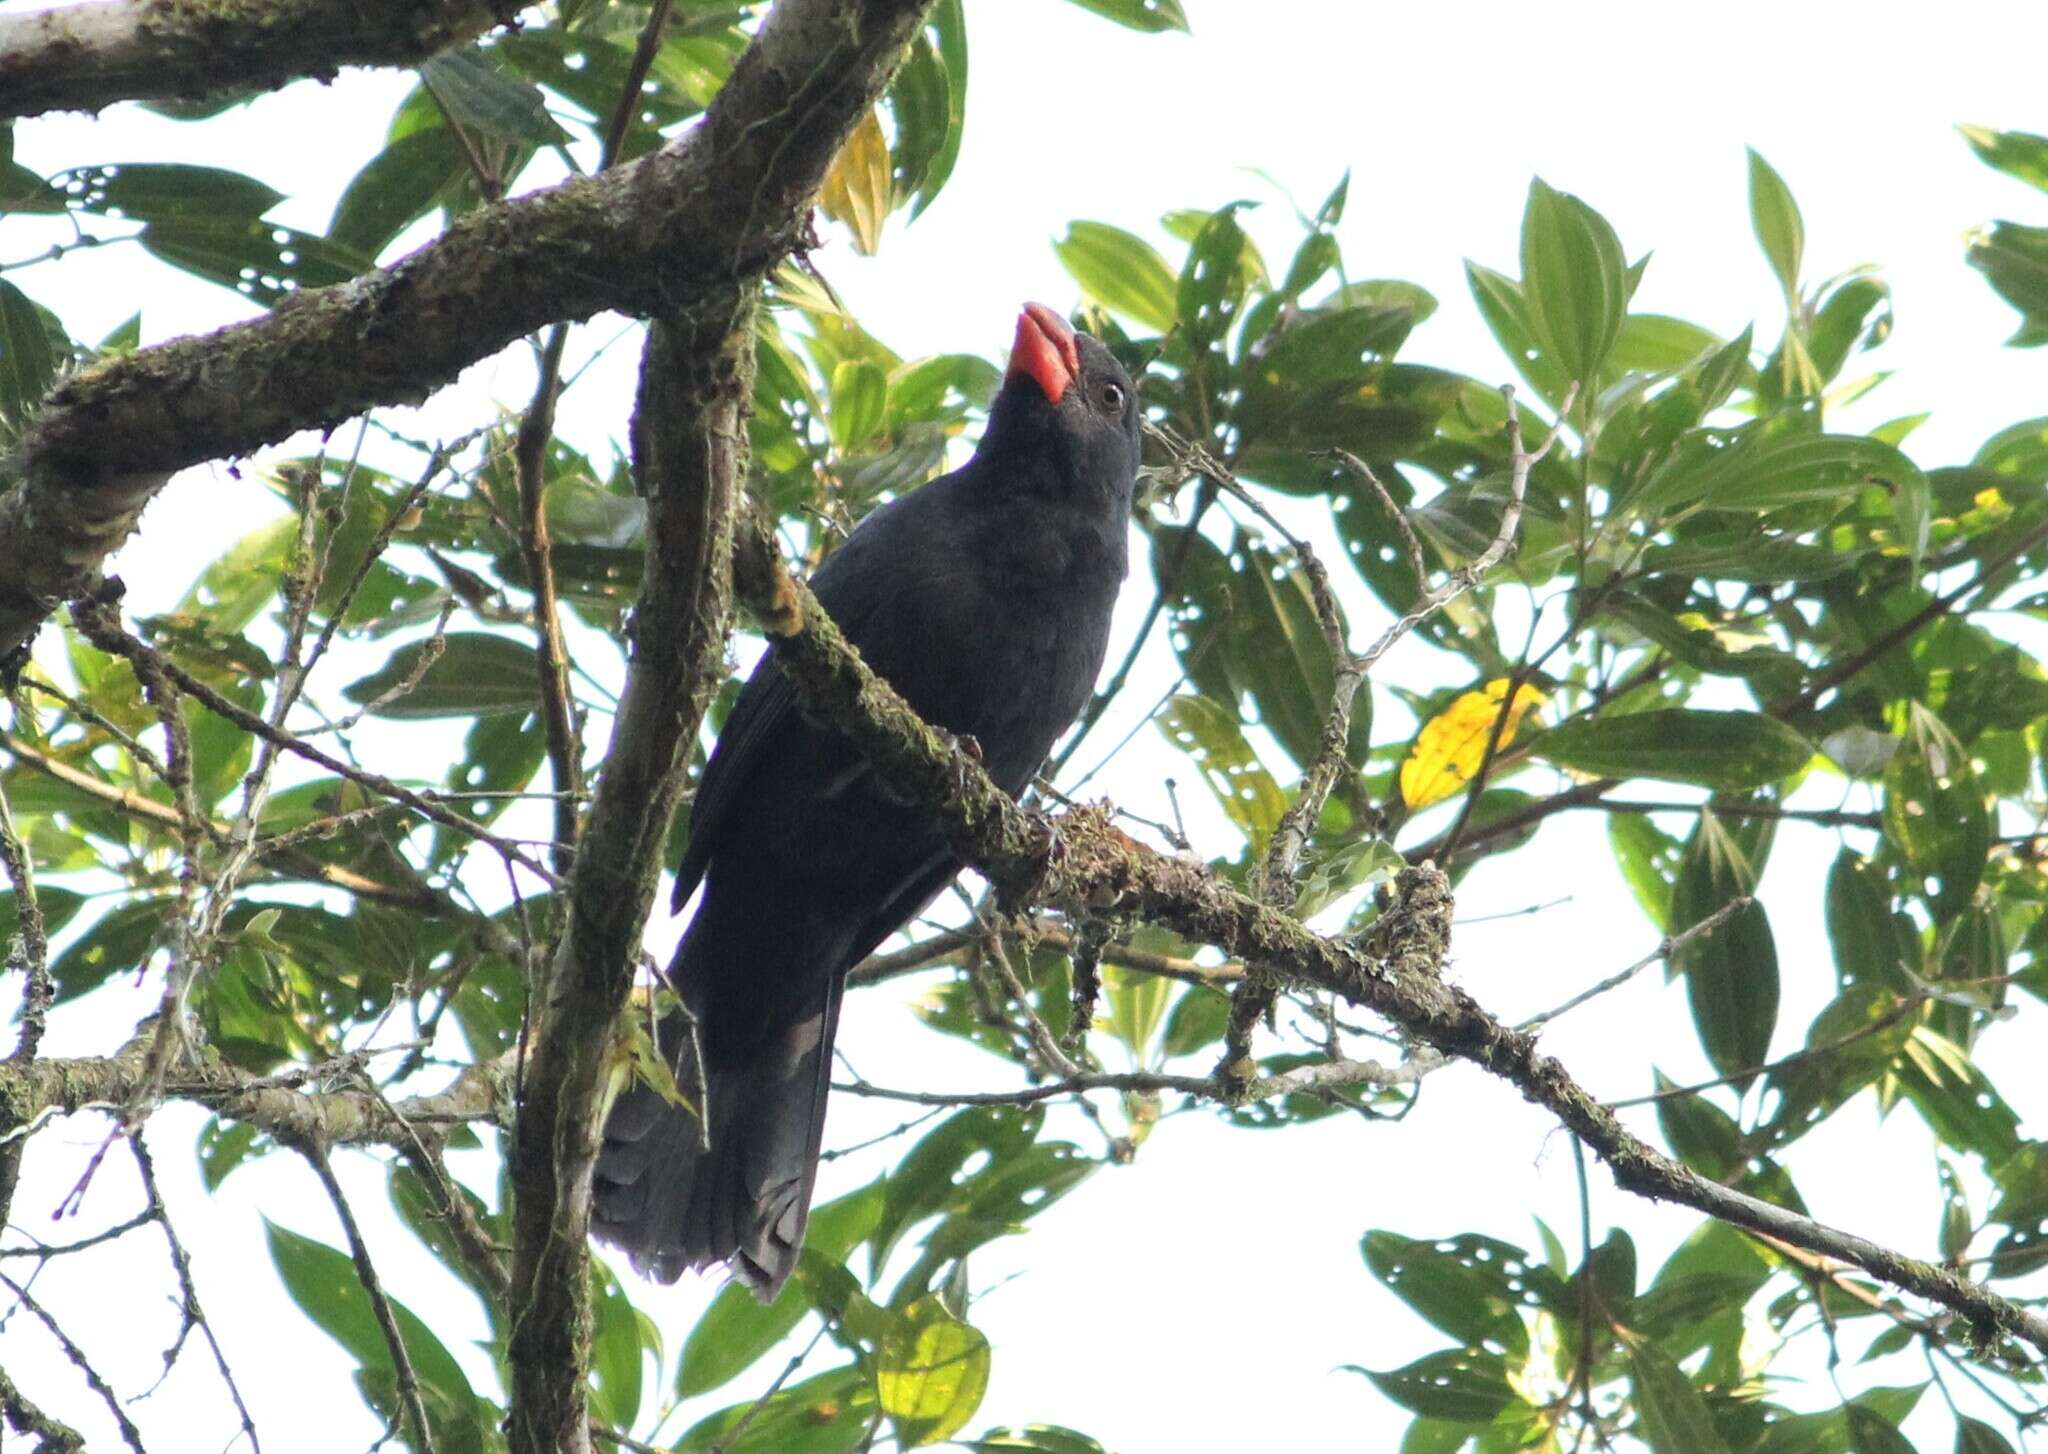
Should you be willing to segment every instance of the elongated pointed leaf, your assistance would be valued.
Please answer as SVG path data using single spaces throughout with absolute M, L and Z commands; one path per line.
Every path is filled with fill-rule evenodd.
M 1523 221 L 1521 251 L 1523 296 L 1539 347 L 1551 357 L 1566 379 L 1579 381 L 1587 394 L 1598 385 L 1602 368 L 1619 335 L 1631 291 L 1619 239 L 1605 219 L 1575 196 L 1553 190 L 1539 179 L 1532 183 Z
M 1559 725 L 1535 740 L 1531 749 L 1543 758 L 1591 774 L 1624 778 L 1643 777 L 1695 784 L 1724 791 L 1739 791 L 1779 781 L 1799 771 L 1814 756 L 1811 744 L 1795 730 L 1759 713 L 1670 708 L 1612 717 L 1579 718 Z
M 1053 245 L 1060 263 L 1090 297 L 1148 327 L 1162 333 L 1173 327 L 1177 312 L 1177 282 L 1174 273 L 1154 247 L 1132 234 L 1104 223 L 1078 220 L 1070 224 L 1066 237 Z
M 1803 220 L 1789 188 L 1775 169 L 1753 148 L 1748 153 L 1750 208 L 1753 228 L 1769 263 L 1788 297 L 1796 295 L 1803 250 Z

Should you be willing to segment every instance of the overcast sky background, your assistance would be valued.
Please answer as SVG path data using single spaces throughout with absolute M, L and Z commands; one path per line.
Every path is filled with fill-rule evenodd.
M 1251 230 L 1280 259 L 1297 236 L 1289 207 L 1256 166 L 1312 207 L 1348 166 L 1353 180 L 1341 234 L 1351 274 L 1421 282 L 1442 301 L 1405 356 L 1493 380 L 1513 377 L 1463 288 L 1464 256 L 1513 272 L 1529 177 L 1581 194 L 1613 221 L 1630 257 L 1655 253 L 1635 306 L 1774 342 L 1783 312 L 1746 218 L 1744 145 L 1756 145 L 1787 179 L 1805 212 L 1808 280 L 1874 261 L 1894 288 L 1898 328 L 1876 364 L 1898 371 L 1848 422 L 1932 411 L 1907 448 L 1925 466 L 1960 462 L 1999 426 L 2047 411 L 2048 361 L 2001 348 L 2016 320 L 1962 260 L 1965 232 L 1999 214 L 2040 222 L 2048 201 L 1974 162 L 1954 123 L 2048 130 L 2040 70 L 2048 19 L 2021 7 L 1799 4 L 1450 6 L 1188 0 L 1193 36 L 1135 36 L 1054 0 L 968 0 L 972 63 L 966 143 L 951 186 L 916 225 L 891 222 L 878 258 L 859 260 L 836 231 L 818 260 L 859 318 L 903 354 L 1004 348 L 1019 300 L 1076 301 L 1049 245 L 1075 217 L 1116 222 L 1177 253 L 1155 224 L 1165 210 L 1255 198 Z M 1129 1169 L 1104 1168 L 1027 1232 L 976 1255 L 974 1321 L 995 1340 L 994 1382 L 970 1433 L 1000 1422 L 1066 1422 L 1124 1454 L 1260 1447 L 1393 1448 L 1407 1419 L 1341 1363 L 1390 1368 L 1444 1342 L 1369 1278 L 1356 1250 L 1362 1231 L 1487 1232 L 1533 1247 L 1535 1214 L 1575 1244 L 1579 1219 L 1569 1143 L 1498 1081 L 1457 1067 L 1432 1078 L 1414 1116 L 1398 1127 L 1335 1119 L 1282 1134 L 1231 1132 L 1200 1112 L 1162 1124 Z M 283 1156 L 241 1171 L 211 1200 L 198 1187 L 189 1149 L 203 1116 L 173 1106 L 149 1128 L 209 1313 L 273 1449 L 362 1450 L 379 1428 L 348 1388 L 349 1360 L 287 1302 L 269 1266 L 260 1214 L 335 1244 L 339 1228 L 303 1165 Z M 1507 1017 L 1548 1006 L 1649 951 L 1657 934 L 1621 889 L 1596 814 L 1549 823 L 1540 848 L 1479 869 L 1461 892 L 1456 978 Z M 20 124 L 15 156 L 39 171 L 98 161 L 187 160 L 237 166 L 294 195 L 273 217 L 319 230 L 344 180 L 373 153 L 409 77 L 348 73 L 332 86 L 301 85 L 199 129 L 128 108 Z M 1879 1124 L 1867 1096 L 1811 1138 L 1792 1162 L 1815 1215 L 1914 1254 L 1931 1253 L 1936 1223 L 1928 1136 L 1910 1110 Z M 174 1324 L 158 1238 L 145 1230 L 90 1258 L 52 1265 L 39 1286 L 126 1395 L 149 1385 Z M 7 275 L 90 340 L 141 309 L 148 342 L 247 313 L 232 296 L 113 246 Z M 170 605 L 200 566 L 275 508 L 266 492 L 213 466 L 180 477 L 115 562 L 139 615 Z M 1651 973 L 1545 1038 L 1597 1093 L 1628 1096 L 1650 1088 L 1649 1045 L 1677 1079 L 1705 1077 L 1680 990 Z M 1798 1044 L 1833 984 L 1816 906 L 1837 835 L 1787 827 L 1765 881 L 1786 980 L 1777 1054 Z M 887 992 L 850 1003 L 841 1046 L 873 1081 L 925 1088 L 985 1088 L 1003 1074 L 986 1056 L 918 1029 Z M 338 1159 L 392 1289 L 427 1317 L 485 1387 L 489 1364 L 458 1346 L 483 1326 L 466 1297 L 394 1228 L 368 1157 Z M 65 1241 L 135 1210 L 134 1181 L 112 1156 L 79 1220 L 42 1226 L 102 1134 L 86 1117 L 36 1138 L 15 1215 L 38 1234 Z M 217 1449 L 235 1428 L 203 1353 L 194 1352 L 135 1416 L 166 1448 Z M 0 1328 L 0 1363 L 53 1411 L 103 1439 L 112 1427 L 42 1332 L 18 1312 Z M 568 396 L 563 430 L 587 450 L 623 436 L 636 350 L 630 338 L 604 354 Z M 46 1054 L 99 1052 L 157 998 L 154 982 L 105 990 L 55 1019 Z M 412 423 L 466 428 L 481 396 L 523 406 L 532 371 L 518 353 L 481 366 Z M 1594 1173 L 1594 1237 L 1618 1220 L 1638 1231 L 1645 1277 L 1695 1219 L 1634 1204 Z M 1164 774 L 1194 775 L 1148 739 L 1102 782 L 1122 803 L 1156 813 Z M 676 1343 L 714 1286 L 702 1281 L 634 1293 Z M 1991 1035 L 1984 1063 L 2024 1114 L 2041 1099 L 2015 1045 Z M 836 1095 L 827 1144 L 853 1144 L 903 1117 Z M 826 1166 L 819 1198 L 861 1185 L 903 1149 L 900 1142 Z M 1401 681 L 1449 679 L 1426 647 L 1409 646 L 1382 670 Z M 37 251 L 37 223 L 0 220 L 0 260 Z M 764 1384 L 777 1358 L 667 1428 Z M 1780 1396 L 1816 1408 L 1834 1399 L 1816 1364 L 1814 1383 Z M 1380 619 L 1353 581 L 1344 582 L 1361 632 Z M 1068 1134 L 1093 1149 L 1100 1137 L 1069 1113 Z M 1944 1428 L 1931 1394 L 1913 1430 Z M 623 326 L 602 320 L 581 334 L 594 347 Z M 665 952 L 674 928 L 657 920 L 649 941 Z

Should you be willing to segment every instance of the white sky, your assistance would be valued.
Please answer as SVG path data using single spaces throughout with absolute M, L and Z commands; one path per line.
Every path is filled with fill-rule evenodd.
M 1631 257 L 1656 253 L 1636 306 L 1775 340 L 1781 309 L 1747 223 L 1743 145 L 1756 144 L 1788 180 L 1805 212 L 1809 279 L 1877 261 L 1896 292 L 1897 332 L 1877 362 L 1899 372 L 1850 422 L 1934 411 L 1908 448 L 1924 466 L 1960 462 L 1997 426 L 2047 411 L 2048 358 L 2001 349 L 2015 319 L 1962 261 L 1964 232 L 1996 215 L 2042 221 L 2048 201 L 1978 165 L 1951 129 L 1956 122 L 2048 130 L 2038 79 L 2048 18 L 2020 7 L 1731 3 L 1713 10 L 1634 4 L 1391 6 L 1189 0 L 1194 36 L 1133 36 L 1053 0 L 969 0 L 973 74 L 966 145 L 950 189 L 914 227 L 892 222 L 878 259 L 856 260 L 836 235 L 820 261 L 859 317 L 902 353 L 1002 349 L 1019 299 L 1075 300 L 1048 244 L 1076 217 L 1147 232 L 1166 209 L 1266 198 L 1250 225 L 1275 257 L 1293 246 L 1291 212 L 1248 167 L 1263 167 L 1312 207 L 1348 165 L 1354 174 L 1342 236 L 1353 275 L 1411 278 L 1443 303 L 1406 353 L 1491 380 L 1510 376 L 1463 289 L 1462 256 L 1513 271 L 1523 196 L 1532 173 L 1585 197 L 1615 224 Z M 1199 1113 L 1160 1126 L 1130 1169 L 1105 1168 L 1028 1231 L 975 1257 L 976 1321 L 996 1343 L 993 1384 L 970 1433 L 1000 1422 L 1065 1422 L 1128 1454 L 1257 1447 L 1393 1448 L 1407 1419 L 1340 1363 L 1390 1368 L 1444 1343 L 1367 1275 L 1356 1242 L 1372 1226 L 1420 1236 L 1476 1229 L 1533 1245 L 1532 1213 L 1575 1241 L 1576 1196 L 1568 1144 L 1503 1085 L 1462 1067 L 1438 1075 L 1402 1126 L 1334 1119 L 1282 1135 L 1232 1132 Z M 209 1311 L 271 1448 L 361 1450 L 378 1431 L 349 1388 L 346 1359 L 275 1287 L 258 1214 L 338 1244 L 340 1232 L 301 1164 L 284 1156 L 238 1173 L 210 1202 L 197 1187 L 188 1150 L 202 1116 L 172 1108 L 150 1130 Z M 1539 848 L 1476 871 L 1459 898 L 1467 919 L 1566 900 L 1538 914 L 1461 928 L 1455 975 L 1504 1016 L 1544 1007 L 1647 952 L 1656 934 L 1620 889 L 1597 815 L 1550 823 Z M 312 192 L 272 215 L 318 229 L 342 180 L 372 152 L 405 78 L 348 75 L 331 88 L 301 87 L 202 131 L 126 109 L 21 124 L 16 157 L 37 170 L 105 160 L 207 160 L 251 171 L 285 190 L 317 170 Z M 1866 1098 L 1805 1144 L 1792 1163 L 1816 1215 L 1915 1254 L 1931 1253 L 1936 1220 L 1928 1136 L 1910 1111 L 1879 1124 Z M 51 1265 L 38 1287 L 126 1395 L 149 1385 L 174 1322 L 156 1233 L 143 1231 L 102 1256 Z M 231 296 L 112 248 L 8 276 L 94 339 L 141 307 L 147 340 L 240 316 Z M 1680 1080 L 1705 1077 L 1680 990 L 1650 974 L 1545 1039 L 1598 1093 L 1639 1094 L 1656 1065 Z M 268 503 L 216 467 L 190 472 L 158 501 L 117 563 L 138 613 L 162 607 Z M 1777 1054 L 1795 1046 L 1833 986 L 1816 906 L 1837 836 L 1787 828 L 1765 881 L 1786 983 Z M 916 1028 L 887 994 L 850 1004 L 841 1046 L 878 1083 L 963 1090 L 1000 1083 L 988 1057 Z M 78 1222 L 42 1227 L 100 1135 L 86 1120 L 37 1137 L 15 1214 L 62 1241 L 131 1213 L 134 1186 L 115 1156 Z M 385 1216 L 376 1166 L 352 1156 L 341 1165 L 391 1285 L 455 1346 L 482 1322 Z M 202 1352 L 191 1351 L 161 1392 L 131 1411 L 158 1448 L 219 1448 L 235 1427 Z M 102 1441 L 112 1427 L 43 1334 L 20 1312 L 0 1328 L 0 1363 L 45 1405 Z M 571 395 L 564 428 L 582 446 L 619 436 L 631 398 L 631 347 L 616 348 Z M 101 1050 L 155 1000 L 155 984 L 106 991 L 57 1019 L 47 1054 Z M 1694 1219 L 1644 1209 L 1594 1175 L 1595 1240 L 1612 1218 L 1637 1232 L 1645 1277 Z M 530 374 L 519 358 L 482 366 L 423 424 L 470 419 L 480 392 L 521 404 Z M 1148 745 L 1105 781 L 1121 802 L 1155 812 L 1164 773 L 1192 782 L 1187 765 Z M 2011 1037 L 1991 1036 L 1983 1063 L 2024 1115 L 2041 1099 Z M 676 1343 L 710 1291 L 698 1283 L 634 1293 Z M 896 1108 L 835 1097 L 827 1142 L 848 1145 L 901 1120 Z M 902 1146 L 827 1165 L 820 1199 L 862 1183 Z M 1443 666 L 1419 645 L 1388 662 L 1392 679 L 1438 681 Z M 0 223 L 0 259 L 26 256 L 42 244 L 26 224 Z M 703 1410 L 762 1385 L 781 1360 L 771 1356 Z M 1815 1408 L 1834 1398 L 1821 1376 L 1782 1397 Z M 1932 1393 L 1912 1429 L 1945 1440 Z M 1087 1147 L 1100 1139 L 1069 1113 L 1068 1132 Z M 1354 587 L 1353 620 L 1376 619 Z

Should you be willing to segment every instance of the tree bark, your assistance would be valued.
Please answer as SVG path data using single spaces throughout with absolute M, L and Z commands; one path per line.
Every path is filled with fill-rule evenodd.
M 646 587 L 635 611 L 629 673 L 569 888 L 569 912 L 551 965 L 534 1000 L 534 1031 L 511 1152 L 514 1216 L 511 1447 L 515 1454 L 584 1450 L 588 1445 L 587 1360 L 590 1325 L 588 1246 L 592 1172 L 615 1071 L 623 1066 L 615 1041 L 637 965 L 640 937 L 659 878 L 662 851 L 686 776 L 691 747 L 722 670 L 732 611 L 730 540 L 747 457 L 744 412 L 752 387 L 755 289 L 746 286 L 684 318 L 656 323 L 646 345 L 634 431 L 636 472 L 649 502 Z
M 220 93 L 271 89 L 303 76 L 330 80 L 341 65 L 411 65 L 515 19 L 519 0 L 229 0 L 95 0 L 65 7 L 0 17 L 0 117 L 25 117 L 56 110 L 95 110 L 126 99 L 200 98 Z

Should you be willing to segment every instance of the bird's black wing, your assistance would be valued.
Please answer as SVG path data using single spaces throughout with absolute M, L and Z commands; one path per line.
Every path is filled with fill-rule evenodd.
M 718 737 L 692 802 L 689 839 L 675 878 L 671 899 L 672 912 L 680 912 L 704 875 L 723 828 L 736 806 L 747 798 L 746 784 L 764 762 L 790 763 L 782 746 L 787 739 L 809 730 L 799 710 L 795 692 L 770 649 L 750 677 Z M 885 604 L 892 589 L 900 583 L 900 572 L 877 568 L 873 557 L 892 548 L 876 543 L 899 523 L 895 518 L 913 494 L 876 511 L 818 570 L 809 584 L 842 632 L 858 646 L 865 623 Z

